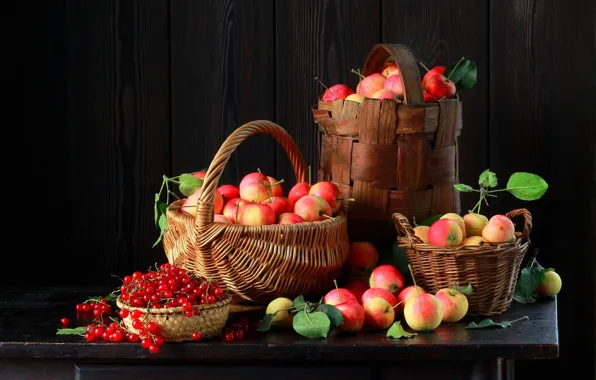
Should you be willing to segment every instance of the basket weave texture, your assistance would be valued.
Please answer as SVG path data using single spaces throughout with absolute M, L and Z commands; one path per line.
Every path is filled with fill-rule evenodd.
M 192 334 L 195 332 L 200 332 L 203 340 L 220 335 L 228 319 L 231 298 L 212 304 L 197 305 L 193 306 L 193 310 L 198 309 L 202 312 L 198 315 L 187 317 L 182 307 L 166 308 L 139 308 L 128 305 L 118 298 L 117 305 L 121 309 L 125 309 L 129 310 L 129 315 L 123 319 L 125 326 L 131 331 L 137 334 L 140 332 L 132 326 L 132 310 L 139 310 L 144 313 L 147 312 L 144 322 L 148 323 L 153 321 L 159 326 L 163 335 L 165 341 L 174 342 L 178 342 L 192 340 Z
M 498 244 L 492 243 L 479 246 L 463 246 L 450 248 L 435 246 L 423 243 L 415 234 L 408 220 L 404 215 L 396 213 L 392 216 L 398 232 L 398 242 L 400 246 L 405 248 L 417 284 L 432 294 L 443 288 L 449 288 L 455 283 L 461 286 L 472 284 L 473 293 L 467 296 L 469 303 L 468 315 L 475 316 L 486 316 L 502 314 L 511 306 L 521 264 L 530 244 L 529 236 L 532 226 L 532 218 L 530 212 L 525 209 L 518 209 L 505 214 L 510 220 L 521 215 L 524 219 L 523 232 L 516 232 L 514 242 Z
M 411 219 L 423 220 L 434 215 L 461 211 L 459 193 L 452 188 L 459 180 L 457 137 L 462 133 L 462 103 L 458 98 L 441 100 L 436 103 L 425 103 L 420 76 L 415 57 L 405 45 L 381 44 L 373 47 L 366 60 L 363 72 L 365 76 L 381 72 L 388 59 L 392 58 L 400 70 L 404 91 L 403 103 L 388 99 L 380 100 L 366 97 L 362 103 L 340 99 L 332 102 L 320 101 L 312 109 L 313 117 L 319 128 L 319 160 L 318 181 L 333 181 L 342 191 L 342 198 L 354 197 L 357 201 L 350 213 L 349 235 L 353 239 L 388 243 L 395 240 L 395 230 L 391 223 L 391 214 L 398 212 Z
M 213 222 L 213 198 L 219 179 L 230 156 L 245 139 L 254 134 L 264 133 L 273 136 L 286 151 L 295 171 L 297 183 L 307 181 L 307 167 L 301 154 L 289 134 L 277 124 L 263 119 L 244 124 L 231 134 L 222 145 L 209 166 L 203 184 L 203 190 L 197 204 L 196 218 L 174 207 L 167 211 L 168 226 L 164 233 L 163 244 L 170 263 L 190 270 L 199 276 L 213 279 L 232 293 L 252 302 L 267 303 L 278 297 L 294 297 L 300 295 L 319 295 L 333 286 L 333 280 L 339 277 L 349 254 L 349 245 L 346 215 L 340 211 L 333 219 L 288 225 L 251 226 Z M 184 201 L 180 200 L 173 203 L 177 207 Z

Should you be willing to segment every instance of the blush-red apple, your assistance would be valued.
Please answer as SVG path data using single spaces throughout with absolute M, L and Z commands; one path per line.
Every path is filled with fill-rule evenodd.
M 382 74 L 378 73 L 374 73 L 366 77 L 361 80 L 357 89 L 361 95 L 368 98 L 372 97 L 373 94 L 378 91 L 384 89 L 384 85 L 386 78 Z
M 452 288 L 442 288 L 435 295 L 442 305 L 443 311 L 443 315 L 442 322 L 455 322 L 459 321 L 467 314 L 468 308 L 468 299 L 464 294 Z
M 288 213 L 282 213 L 278 218 L 278 224 L 296 224 L 304 222 L 304 219 L 298 215 L 294 213 L 286 212 Z
M 393 266 L 388 264 L 384 264 L 377 267 L 373 270 L 369 279 L 369 284 L 370 288 L 380 288 L 385 289 L 392 293 L 396 297 L 404 286 L 404 280 L 403 276 L 398 269 Z
M 386 330 L 393 324 L 395 317 L 395 312 L 390 303 L 382 297 L 374 297 L 363 304 L 365 315 L 365 324 L 373 330 Z
M 442 66 L 437 66 L 435 67 L 434 67 L 430 70 L 423 76 L 422 83 L 422 87 L 424 90 L 427 81 L 428 79 L 429 78 L 435 75 L 440 74 L 438 75 L 443 75 L 446 69 L 446 67 Z
M 274 212 L 277 217 L 282 214 L 291 212 L 292 208 L 290 203 L 285 197 L 279 196 L 272 196 L 261 203 L 270 207 Z
M 363 241 L 359 241 L 357 242 L 352 242 L 350 246 L 348 259 L 345 265 L 345 267 L 350 275 L 367 275 L 377 266 L 379 259 L 378 252 L 372 243 Z
M 411 285 L 401 290 L 397 297 L 397 302 L 401 304 L 398 307 L 399 311 L 402 312 L 405 306 L 405 303 L 411 298 L 420 294 L 423 294 L 427 292 L 422 288 L 423 287 L 413 285 Z
M 428 236 L 429 244 L 444 247 L 452 247 L 459 246 L 463 240 L 463 236 L 461 228 L 454 220 L 445 218 L 446 219 L 440 219 L 434 222 L 429 229 Z
M 354 93 L 354 92 L 351 88 L 344 84 L 337 84 L 328 88 L 324 93 L 321 99 L 326 102 L 332 102 L 338 99 L 344 99 L 348 96 Z
M 250 204 L 250 202 L 240 198 L 233 198 L 226 203 L 223 210 L 223 215 L 229 220 L 233 223 L 238 223 L 238 212 L 241 207 L 245 205 Z
M 325 304 L 334 305 L 350 301 L 357 301 L 357 299 L 353 293 L 348 290 L 344 288 L 336 288 L 331 290 L 325 295 L 323 300 Z
M 442 75 L 436 74 L 428 78 L 426 82 L 425 87 L 426 92 L 430 93 L 438 99 L 447 98 L 451 98 L 455 95 L 456 91 L 456 87 L 454 83 L 449 79 Z
M 255 172 L 247 175 L 242 179 L 239 185 L 239 192 L 241 198 L 254 203 L 260 203 L 272 195 L 270 190 L 271 184 L 267 176 L 259 172 Z
M 271 194 L 271 196 L 276 196 L 280 197 L 283 196 L 283 189 L 282 185 L 283 181 L 279 181 L 273 177 L 269 176 L 266 177 L 268 178 L 270 185 L 269 190 Z
M 428 331 L 433 330 L 441 324 L 444 312 L 441 303 L 436 296 L 428 293 L 424 293 L 413 297 L 406 301 L 403 313 L 404 314 L 404 318 L 409 327 L 417 331 Z
M 382 73 L 382 75 L 388 78 L 392 76 L 398 75 L 399 77 L 400 73 L 399 69 L 397 66 L 394 62 L 387 62 L 384 66 Z
M 338 199 L 340 192 L 339 188 L 334 183 L 327 181 L 323 181 L 313 184 L 309 191 L 309 195 L 314 195 L 323 198 L 328 203 L 332 210 L 332 213 L 336 213 L 340 207 L 340 202 L 338 202 Z
M 365 315 L 364 308 L 356 300 L 351 300 L 346 302 L 340 303 L 335 305 L 342 315 L 344 320 L 342 324 L 338 326 L 340 330 L 344 331 L 355 332 L 360 331 L 364 325 L 365 319 Z
M 359 279 L 352 279 L 347 282 L 347 283 L 343 285 L 343 287 L 353 293 L 358 300 L 361 300 L 362 296 L 369 288 L 369 286 L 367 282 L 363 280 Z
M 292 187 L 288 194 L 288 199 L 293 209 L 295 204 L 298 200 L 304 196 L 309 194 L 310 188 L 309 184 L 306 182 L 301 182 L 299 183 L 298 183 Z
M 395 95 L 402 96 L 404 95 L 403 83 L 400 75 L 392 75 L 387 78 L 384 85 L 384 89 L 387 89 L 393 92 Z
M 395 93 L 393 93 L 393 91 L 384 88 L 384 89 L 379 90 L 371 95 L 370 98 L 378 99 L 382 100 L 383 99 L 391 99 L 396 101 L 398 100 Z
M 482 236 L 487 242 L 494 243 L 499 243 L 512 242 L 515 237 L 515 227 L 512 221 L 504 215 L 498 214 L 490 218 L 488 223 L 482 231 Z
M 322 198 L 318 196 L 312 195 L 306 195 L 299 199 L 296 203 L 294 207 L 294 213 L 302 217 L 305 221 L 309 222 L 325 220 L 332 215 L 332 210 L 328 203 Z
M 373 298 L 378 297 L 385 299 L 392 307 L 397 305 L 398 301 L 394 295 L 386 289 L 378 288 L 370 288 L 365 291 L 362 295 L 360 299 L 362 304 L 366 304 L 368 302 Z
M 229 185 L 223 185 L 217 188 L 218 192 L 219 191 L 222 196 L 224 200 L 224 204 L 228 202 L 229 200 L 240 197 L 240 195 L 238 187 L 231 185 L 227 184 Z
M 268 225 L 275 224 L 276 220 L 276 216 L 271 208 L 263 204 L 256 204 L 250 203 L 243 206 L 239 209 L 238 216 L 238 224 L 246 225 L 251 226 Z
M 197 209 L 196 205 L 201 194 L 203 188 L 198 188 L 195 193 L 191 195 L 187 198 L 183 204 L 181 209 L 185 212 L 193 216 L 196 216 Z M 222 211 L 224 203 L 222 196 L 217 189 L 214 193 L 213 204 L 214 214 L 220 214 Z

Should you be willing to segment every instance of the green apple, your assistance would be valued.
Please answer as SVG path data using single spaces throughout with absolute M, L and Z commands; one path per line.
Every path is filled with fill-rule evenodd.
M 289 314 L 289 310 L 283 310 L 293 307 L 293 301 L 288 298 L 282 297 L 278 297 L 269 303 L 266 310 L 266 314 L 275 314 L 272 320 L 272 325 L 284 327 L 291 327 L 293 322 L 293 315 Z
M 544 278 L 542 282 L 537 286 L 536 292 L 539 296 L 546 297 L 553 296 L 557 295 L 560 291 L 562 286 L 562 280 L 560 276 L 553 270 L 548 269 L 544 273 Z

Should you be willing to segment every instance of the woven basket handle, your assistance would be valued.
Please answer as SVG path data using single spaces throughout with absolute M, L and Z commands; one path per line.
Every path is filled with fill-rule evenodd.
M 523 216 L 524 220 L 524 226 L 521 234 L 521 238 L 529 242 L 530 240 L 529 236 L 533 227 L 531 214 L 526 208 L 519 209 L 513 210 L 505 214 L 510 220 L 518 216 Z
M 366 59 L 362 75 L 367 76 L 376 73 L 380 73 L 388 57 L 392 57 L 399 69 L 404 89 L 404 104 L 424 104 L 424 99 L 420 75 L 414 55 L 405 45 L 397 44 L 378 44 L 373 47 Z
M 411 225 L 406 217 L 400 213 L 393 213 L 392 217 L 395 226 L 397 230 L 398 236 L 405 237 L 409 239 L 411 244 L 420 244 L 424 242 L 417 236 L 415 234 Z
M 204 179 L 203 186 L 203 190 L 198 200 L 197 204 L 196 225 L 201 229 L 213 222 L 213 201 L 215 190 L 217 189 L 219 180 L 228 161 L 232 154 L 240 144 L 250 136 L 262 133 L 270 135 L 278 141 L 286 152 L 292 165 L 298 182 L 307 181 L 307 166 L 297 146 L 289 134 L 280 126 L 272 122 L 265 120 L 256 120 L 243 125 L 235 130 L 224 142 L 211 162 Z

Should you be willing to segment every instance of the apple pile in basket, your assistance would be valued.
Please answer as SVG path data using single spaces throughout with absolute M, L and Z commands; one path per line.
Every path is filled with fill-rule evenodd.
M 282 186 L 283 180 L 279 181 L 273 177 L 265 175 L 260 170 L 244 176 L 238 186 L 228 184 L 218 187 L 214 196 L 214 222 L 238 224 L 251 226 L 281 224 L 296 224 L 306 222 L 321 221 L 333 217 L 339 212 L 342 200 L 339 196 L 340 191 L 336 185 L 327 181 L 319 182 L 311 185 L 306 182 L 300 182 L 293 186 L 285 197 Z M 202 187 L 198 187 L 192 194 L 188 196 L 182 205 L 180 210 L 196 217 L 196 205 L 202 191 Z M 192 174 L 192 176 L 202 181 L 206 174 L 204 170 Z M 199 181 L 196 185 L 201 186 Z
M 400 103 L 404 96 L 404 88 L 399 68 L 394 62 L 386 61 L 381 73 L 375 73 L 365 76 L 355 69 L 351 71 L 361 77 L 355 91 L 345 84 L 336 84 L 327 88 L 322 97 L 322 101 L 331 102 L 340 99 L 362 103 L 365 98 L 382 99 L 392 99 Z M 473 61 L 462 59 L 455 64 L 449 67 L 438 65 L 429 70 L 425 66 L 421 65 L 426 71 L 421 83 L 425 102 L 429 103 L 444 99 L 450 99 L 455 97 L 459 90 L 471 88 L 476 82 L 477 69 Z

